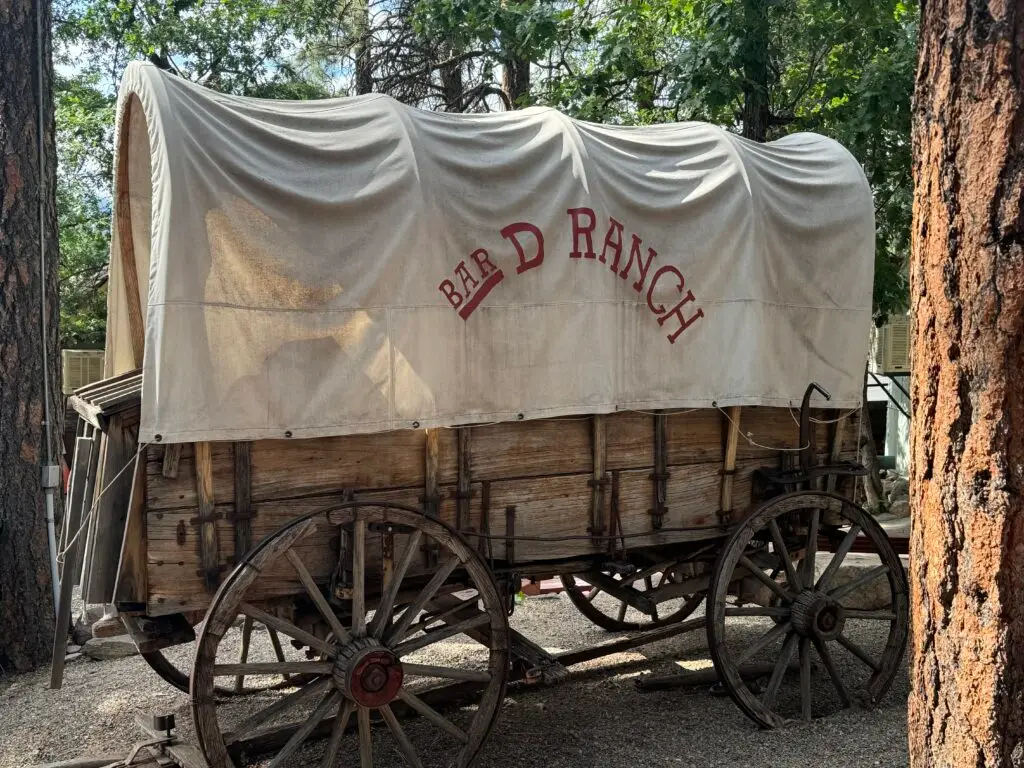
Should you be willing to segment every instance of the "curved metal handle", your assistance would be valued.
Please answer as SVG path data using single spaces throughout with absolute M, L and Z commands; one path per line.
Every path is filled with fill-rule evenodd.
M 811 382 L 805 391 L 802 401 L 800 415 L 799 433 L 800 459 L 801 468 L 806 472 L 812 469 L 816 463 L 816 454 L 815 433 L 810 422 L 810 402 L 812 394 L 817 391 L 827 400 L 831 400 L 831 394 L 816 382 Z

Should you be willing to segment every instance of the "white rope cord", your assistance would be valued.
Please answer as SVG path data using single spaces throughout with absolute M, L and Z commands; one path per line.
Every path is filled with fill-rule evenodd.
M 76 541 L 82 532 L 88 525 L 90 520 L 97 508 L 100 500 L 103 496 L 114 484 L 129 467 L 134 468 L 141 453 L 150 443 L 143 443 L 138 448 L 135 454 L 125 465 L 101 490 L 94 498 L 91 506 L 87 513 L 83 516 L 79 527 L 72 538 L 70 538 L 66 547 L 57 554 L 58 563 L 63 564 L 65 555 Z
M 819 419 L 812 417 L 808 420 L 815 424 L 830 424 L 837 423 L 846 419 L 853 414 L 858 412 L 861 409 L 851 409 L 835 419 Z M 800 423 L 795 412 L 791 400 L 788 407 L 791 416 L 798 427 Z
M 800 452 L 808 447 L 809 443 L 797 448 L 788 448 L 766 445 L 757 442 L 752 438 L 753 432 L 751 431 L 744 433 L 740 427 L 731 417 L 726 410 L 718 406 L 716 401 L 712 406 L 720 411 L 733 426 L 735 426 L 738 432 L 750 445 L 770 451 L 789 452 Z

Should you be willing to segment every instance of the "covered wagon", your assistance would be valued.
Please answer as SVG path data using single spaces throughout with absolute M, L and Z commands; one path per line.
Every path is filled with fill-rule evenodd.
M 115 219 L 109 290 L 107 378 L 72 398 L 82 418 L 69 503 L 69 582 L 80 581 L 87 602 L 111 604 L 147 659 L 169 682 L 191 692 L 199 747 L 214 768 L 236 764 L 257 749 L 273 749 L 272 766 L 285 765 L 316 735 L 329 738 L 321 764 L 384 765 L 396 751 L 410 765 L 468 765 L 478 758 L 509 680 L 554 681 L 575 661 L 705 626 L 717 674 L 742 710 L 763 727 L 880 699 L 897 670 L 906 640 L 906 583 L 899 560 L 878 524 L 855 503 L 857 432 L 871 309 L 874 239 L 872 194 L 855 158 L 829 138 L 806 133 L 759 145 L 707 124 L 689 123 L 631 128 L 582 123 L 545 107 L 500 114 L 452 115 L 419 111 L 381 95 L 309 102 L 264 101 L 214 93 L 142 63 L 127 69 L 118 104 Z M 579 609 L 604 628 L 633 631 L 598 648 L 551 654 L 509 627 L 508 616 L 524 580 L 557 577 Z M 851 549 L 875 560 L 841 579 Z M 444 652 L 453 637 L 474 650 Z M 878 604 L 855 600 L 868 589 Z

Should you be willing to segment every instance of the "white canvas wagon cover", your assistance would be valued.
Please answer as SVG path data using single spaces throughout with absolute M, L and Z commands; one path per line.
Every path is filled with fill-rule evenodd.
M 215 93 L 142 63 L 129 66 L 120 90 L 115 221 L 110 283 L 107 374 L 143 367 L 141 440 L 169 442 L 304 437 L 601 412 L 737 405 L 795 406 L 812 379 L 831 391 L 836 408 L 860 405 L 875 256 L 872 193 L 855 158 L 828 137 L 805 133 L 758 145 L 707 124 L 685 123 L 632 128 L 581 123 L 545 107 L 498 114 L 453 115 L 420 111 L 381 95 L 303 102 L 257 100 Z

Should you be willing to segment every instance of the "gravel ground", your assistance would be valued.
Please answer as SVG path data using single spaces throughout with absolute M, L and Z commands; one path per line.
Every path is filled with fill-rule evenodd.
M 695 669 L 709 664 L 704 633 L 693 633 L 575 667 L 571 680 L 555 687 L 511 690 L 483 750 L 480 765 L 496 768 L 650 768 L 657 766 L 732 766 L 797 767 L 905 766 L 907 762 L 905 705 L 909 687 L 904 667 L 881 706 L 873 711 L 851 710 L 777 731 L 759 731 L 725 695 L 716 695 L 708 686 L 644 693 L 635 688 L 634 677 L 644 672 L 666 673 L 679 668 L 673 662 L 682 660 Z M 142 736 L 134 723 L 135 711 L 176 712 L 180 734 L 191 735 L 191 715 L 186 696 L 170 688 L 138 657 L 98 663 L 81 658 L 68 664 L 62 690 L 47 690 L 48 670 L 0 679 L 0 768 L 18 768 L 88 754 L 123 753 Z M 562 650 L 607 640 L 609 635 L 582 617 L 563 595 L 531 598 L 518 606 L 511 625 L 550 650 Z M 447 749 L 429 750 L 436 738 L 421 720 L 404 726 L 428 765 L 446 765 Z M 472 647 L 455 639 L 433 647 L 420 661 L 439 663 L 472 653 Z M 387 733 L 375 733 L 375 752 L 380 768 L 403 765 Z M 295 756 L 292 765 L 317 765 L 324 744 L 312 742 Z M 884 642 L 872 625 L 854 636 L 862 646 L 878 648 Z M 824 701 L 832 694 L 826 675 L 815 674 L 815 692 Z M 858 663 L 846 654 L 835 659 L 841 670 L 855 672 Z M 359 765 L 351 752 L 343 765 Z M 746 643 L 758 636 L 751 628 Z

